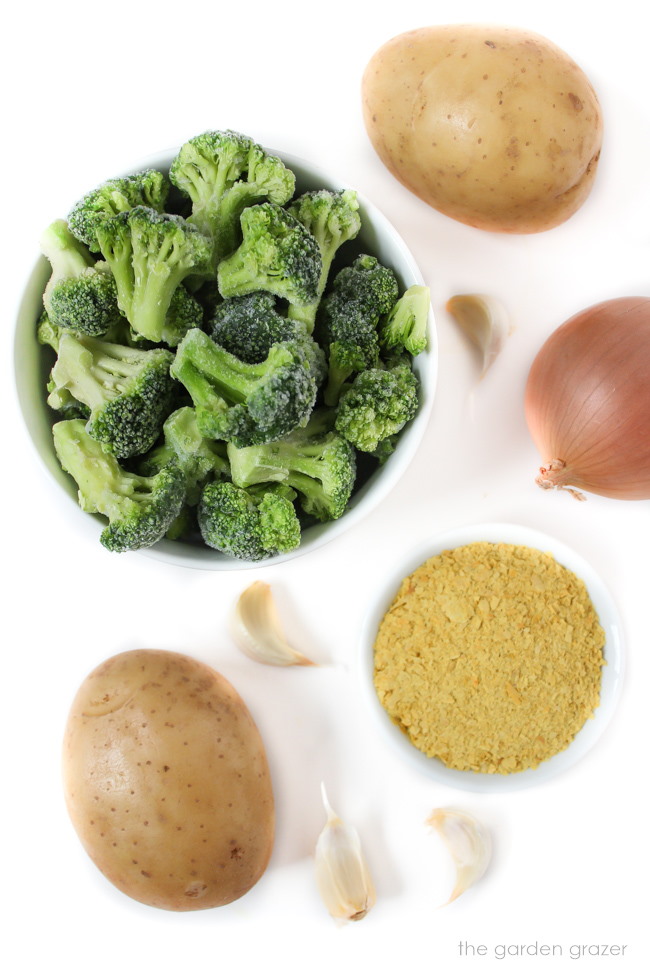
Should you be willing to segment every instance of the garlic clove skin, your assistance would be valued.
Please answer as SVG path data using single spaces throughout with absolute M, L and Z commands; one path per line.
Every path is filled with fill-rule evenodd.
M 241 651 L 257 662 L 274 666 L 313 666 L 314 662 L 302 654 L 289 644 L 284 635 L 270 587 L 267 583 L 257 581 L 247 588 L 238 598 L 232 612 L 230 622 L 231 635 Z
M 483 876 L 491 859 L 492 847 L 491 837 L 487 829 L 472 816 L 467 813 L 452 808 L 441 808 L 433 810 L 426 822 L 440 834 L 452 857 L 456 868 L 456 883 L 446 904 L 450 904 Z
M 481 355 L 481 377 L 484 376 L 499 354 L 508 336 L 512 330 L 509 325 L 508 316 L 504 306 L 495 298 L 482 294 L 462 294 L 454 296 L 447 301 L 446 309 L 479 351 Z
M 327 815 L 327 822 L 318 839 L 315 854 L 316 879 L 321 898 L 332 918 L 347 921 L 357 921 L 363 919 L 376 902 L 376 895 L 373 883 L 361 849 L 360 839 L 356 830 L 342 821 L 329 804 L 324 786 L 320 786 Z

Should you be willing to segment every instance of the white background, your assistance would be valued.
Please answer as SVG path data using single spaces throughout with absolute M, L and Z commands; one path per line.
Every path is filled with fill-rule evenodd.
M 4 326 L 2 511 L 3 515 L 2 762 L 1 953 L 13 975 L 60 969 L 72 973 L 259 972 L 274 964 L 288 973 L 436 972 L 642 971 L 649 954 L 646 910 L 649 644 L 648 603 L 649 506 L 591 497 L 582 506 L 565 493 L 542 493 L 533 483 L 539 459 L 524 426 L 522 398 L 527 370 L 543 339 L 571 314 L 602 298 L 648 293 L 650 274 L 650 72 L 646 37 L 636 0 L 621 0 L 612 8 L 567 0 L 362 4 L 329 0 L 322 8 L 303 2 L 158 4 L 74 2 L 16 7 L 2 37 L 3 147 L 2 315 Z M 435 411 L 418 455 L 395 490 L 372 514 L 333 543 L 284 565 L 223 573 L 175 568 L 140 555 L 112 556 L 82 527 L 72 503 L 50 480 L 28 441 L 12 388 L 12 329 L 22 284 L 35 258 L 39 231 L 95 183 L 208 128 L 232 127 L 319 164 L 372 199 L 407 240 L 431 290 L 441 352 Z M 493 520 L 518 522 L 554 535 L 589 560 L 615 597 L 625 628 L 628 673 L 617 714 L 597 746 L 575 769 L 536 789 L 483 796 L 442 788 L 405 765 L 379 742 L 358 697 L 357 637 L 369 601 L 389 566 L 427 538 L 456 525 Z M 72 695 L 89 669 L 114 652 L 143 646 L 190 652 L 224 672 L 248 702 L 267 744 L 277 799 L 277 841 L 269 870 L 246 898 L 219 910 L 178 915 L 143 907 L 111 888 L 84 854 L 62 806 L 59 766 L 61 737 Z M 462 226 L 434 212 L 400 186 L 378 162 L 363 128 L 359 90 L 363 68 L 376 49 L 394 34 L 433 22 L 488 21 L 534 29 L 555 41 L 582 65 L 600 96 L 607 129 L 596 187 L 583 209 L 565 225 L 542 235 L 501 237 Z M 322 779 L 340 813 L 360 830 L 379 894 L 377 906 L 361 924 L 338 927 L 323 909 L 314 886 L 312 852 L 324 819 L 318 789 Z M 236 594 L 258 577 L 272 584 L 288 634 L 323 666 L 277 672 L 240 656 L 227 633 L 227 616 Z M 423 824 L 432 807 L 452 803 L 480 816 L 494 833 L 495 855 L 485 880 L 454 904 L 443 908 L 452 873 L 441 843 Z M 474 353 L 443 308 L 451 294 L 469 291 L 493 293 L 507 305 L 516 329 L 498 361 L 480 385 Z M 487 946 L 540 943 L 564 945 L 565 958 L 459 958 L 460 940 Z M 569 945 L 628 944 L 624 957 L 569 960 Z

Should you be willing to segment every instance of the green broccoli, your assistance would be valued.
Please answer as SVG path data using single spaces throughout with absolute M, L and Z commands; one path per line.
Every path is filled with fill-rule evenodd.
M 300 544 L 301 528 L 292 499 L 296 494 L 284 485 L 261 485 L 247 489 L 239 487 L 230 482 L 210 482 L 204 489 L 198 508 L 198 521 L 202 537 L 210 547 L 236 558 L 248 561 L 256 561 L 294 550 Z
M 337 519 L 344 514 L 353 489 L 356 475 L 356 458 L 354 449 L 348 441 L 331 428 L 332 412 L 316 410 L 305 427 L 297 429 L 283 439 L 262 445 L 239 448 L 232 444 L 227 445 L 233 484 L 247 488 L 255 484 L 277 481 L 286 484 L 298 492 L 300 504 L 305 512 L 320 522 Z
M 59 343 L 62 332 L 61 329 L 53 324 L 47 312 L 43 309 L 40 314 L 37 324 L 37 339 L 40 345 L 48 345 L 56 352 L 58 352 Z
M 316 385 L 303 345 L 297 342 L 278 343 L 272 346 L 266 358 L 260 363 L 245 363 L 225 350 L 198 328 L 189 331 L 178 347 L 171 369 L 172 375 L 184 385 L 196 409 L 198 426 L 204 436 L 229 441 L 242 446 L 278 439 L 307 419 L 315 403 Z
M 280 206 L 270 203 L 263 203 L 245 208 L 241 217 L 243 239 L 237 250 L 218 264 L 217 273 L 219 291 L 224 298 L 234 297 L 261 290 L 270 292 L 294 305 L 308 305 L 317 300 L 322 261 L 318 242 L 299 221 Z
M 61 415 L 61 418 L 69 419 L 80 418 L 87 420 L 90 416 L 90 409 L 81 403 L 64 387 L 58 388 L 54 379 L 50 376 L 46 388 L 48 392 L 48 397 L 47 402 L 49 407 Z
M 210 478 L 229 476 L 229 465 L 225 443 L 220 442 L 204 437 L 199 428 L 195 410 L 187 405 L 172 412 L 163 425 L 164 443 L 153 448 L 142 460 L 138 468 L 138 473 L 151 475 L 171 463 L 180 467 L 184 474 L 186 487 L 185 504 L 191 507 L 198 504 L 203 487 Z
M 192 506 L 184 504 L 179 513 L 173 521 L 165 533 L 165 538 L 174 541 L 179 540 L 192 542 L 198 540 L 200 537 L 197 518 L 196 505 Z
M 256 291 L 245 295 L 226 299 L 217 305 L 209 321 L 208 325 L 212 339 L 228 351 L 245 362 L 254 363 L 264 361 L 272 345 L 295 338 L 298 332 L 295 322 L 290 321 L 276 310 L 276 297 L 267 291 Z
M 88 249 L 73 236 L 65 220 L 55 220 L 41 235 L 41 250 L 50 262 L 52 271 L 43 295 L 43 304 L 52 324 L 57 327 L 89 335 L 102 335 L 121 317 L 118 305 L 116 284 L 106 262 L 97 262 Z
M 288 316 L 304 323 L 311 332 L 314 327 L 318 305 L 325 290 L 332 262 L 342 244 L 356 237 L 361 227 L 358 198 L 356 192 L 348 189 L 336 192 L 323 189 L 304 193 L 288 207 L 288 211 L 299 220 L 316 239 L 321 252 L 322 266 L 316 299 L 309 305 L 289 305 Z
M 406 351 L 416 357 L 427 348 L 427 326 L 430 302 L 430 289 L 423 285 L 413 285 L 402 294 L 379 327 L 379 340 L 382 348 L 389 351 Z
M 116 279 L 119 306 L 136 333 L 157 344 L 170 336 L 166 329 L 167 317 L 172 306 L 174 292 L 189 275 L 209 275 L 212 250 L 211 241 L 179 216 L 159 213 L 152 208 L 137 206 L 100 222 L 97 227 L 97 236 L 104 256 Z M 172 339 L 177 337 L 172 328 Z
M 190 329 L 196 327 L 202 327 L 204 315 L 203 307 L 192 293 L 184 285 L 179 285 L 172 294 L 163 329 L 161 336 L 162 342 L 169 346 L 175 347 Z
M 165 418 L 170 410 L 176 385 L 169 372 L 174 354 L 164 349 L 141 350 L 102 341 L 104 340 L 63 333 L 59 343 L 59 355 L 52 371 L 53 388 L 48 399 L 50 405 L 57 409 L 56 398 L 62 389 L 67 390 L 75 399 L 89 408 L 88 432 L 107 451 L 123 459 L 149 450 L 158 438 Z
M 88 434 L 85 422 L 81 419 L 61 420 L 53 426 L 54 447 L 61 466 L 77 482 L 79 504 L 85 512 L 99 513 L 108 518 L 109 523 L 100 536 L 101 543 L 110 551 L 123 552 L 151 546 L 162 538 L 182 508 L 184 497 L 184 477 L 181 469 L 172 464 L 165 467 L 150 478 L 128 472 L 122 468 L 116 458 L 104 451 L 101 444 Z
M 390 436 L 380 441 L 375 450 L 369 452 L 370 456 L 374 457 L 378 462 L 379 466 L 383 465 L 391 457 L 395 450 L 399 441 L 399 434 Z
M 282 342 L 293 341 L 301 343 L 317 388 L 321 386 L 327 374 L 327 364 L 325 354 L 308 333 L 302 323 L 290 320 L 277 311 L 275 297 L 268 292 L 259 291 L 235 298 L 226 299 L 218 305 L 209 322 L 213 340 L 242 361 L 252 363 L 262 362 L 268 355 L 272 345 Z
M 169 190 L 169 182 L 164 174 L 155 170 L 150 169 L 130 176 L 110 179 L 88 193 L 77 202 L 68 215 L 70 229 L 76 238 L 87 245 L 91 251 L 96 252 L 102 250 L 96 234 L 98 225 L 105 219 L 140 205 L 150 207 L 158 211 L 164 210 Z
M 90 409 L 79 401 L 64 387 L 59 387 L 52 375 L 51 369 L 46 388 L 48 395 L 47 402 L 50 408 L 61 414 L 65 418 L 75 418 L 80 417 L 88 419 L 90 415 Z M 49 346 L 58 354 L 60 340 L 65 331 L 54 325 L 44 309 L 37 322 L 37 339 L 40 344 Z M 126 344 L 129 337 L 127 320 L 120 317 L 119 322 L 114 326 L 103 337 L 103 341 L 122 341 Z M 119 337 L 108 337 L 119 333 Z
M 354 301 L 364 315 L 376 321 L 391 310 L 399 294 L 399 287 L 394 271 L 382 265 L 376 257 L 365 254 L 361 254 L 348 266 L 342 268 L 335 277 L 329 301 L 345 302 Z
M 295 176 L 277 157 L 270 154 L 248 137 L 230 130 L 206 132 L 189 140 L 180 149 L 170 168 L 170 180 L 191 198 L 192 212 L 188 219 L 203 233 L 213 238 L 216 262 L 234 251 L 240 240 L 240 217 L 246 207 L 266 200 L 281 206 L 291 199 L 295 188 Z
M 337 431 L 361 451 L 371 453 L 377 451 L 380 443 L 401 431 L 405 424 L 415 416 L 418 408 L 418 381 L 410 366 L 410 361 L 406 356 L 388 368 L 371 368 L 358 374 L 349 389 L 344 391 L 339 401 L 335 425 Z
M 151 347 L 151 343 L 149 343 L 134 332 L 125 317 L 120 316 L 100 338 L 105 342 L 134 347 Z M 47 312 L 43 308 L 37 324 L 37 339 L 40 344 L 49 345 L 57 354 L 61 336 L 71 330 L 63 329 L 53 324 Z M 73 331 L 72 334 L 78 334 Z
M 381 265 L 375 257 L 360 255 L 352 264 L 338 272 L 329 292 L 320 305 L 316 335 L 321 344 L 328 352 L 328 380 L 324 395 L 326 405 L 335 406 L 338 402 L 343 385 L 354 373 L 377 366 L 379 354 L 378 325 L 382 315 L 388 314 L 398 297 L 398 284 L 393 271 Z

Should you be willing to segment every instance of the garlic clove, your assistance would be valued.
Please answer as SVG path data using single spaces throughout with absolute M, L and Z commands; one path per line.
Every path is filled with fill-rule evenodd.
M 315 664 L 289 644 L 284 635 L 270 587 L 267 583 L 257 581 L 247 588 L 238 598 L 231 614 L 230 627 L 233 638 L 240 650 L 252 659 L 264 664 L 276 666 L 310 666 Z
M 360 839 L 356 830 L 343 822 L 330 805 L 323 785 L 321 785 L 322 795 L 328 820 L 317 841 L 315 859 L 317 885 L 322 899 L 331 916 L 337 919 L 357 921 L 363 919 L 376 902 L 375 889 L 361 849 Z
M 480 352 L 482 357 L 482 366 L 481 377 L 485 374 L 497 357 L 512 330 L 509 326 L 507 312 L 501 303 L 493 297 L 481 294 L 462 294 L 451 297 L 446 304 L 446 309 Z
M 485 827 L 469 814 L 455 809 L 447 808 L 434 809 L 426 821 L 428 825 L 437 830 L 451 854 L 456 868 L 456 882 L 447 904 L 451 903 L 483 876 L 491 858 L 492 846 L 490 834 Z

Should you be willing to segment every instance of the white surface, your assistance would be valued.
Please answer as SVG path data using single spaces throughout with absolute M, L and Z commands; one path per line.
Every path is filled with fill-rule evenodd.
M 416 2 L 356 5 L 330 0 L 321 11 L 307 3 L 228 5 L 200 2 L 184 7 L 115 2 L 108 6 L 76 2 L 15 7 L 2 39 L 4 233 L 2 259 L 4 465 L 3 802 L 2 961 L 11 973 L 40 973 L 58 966 L 70 973 L 259 972 L 275 963 L 289 973 L 443 972 L 643 971 L 648 959 L 645 876 L 649 867 L 646 817 L 649 665 L 648 580 L 649 505 L 542 492 L 533 483 L 539 461 L 524 424 L 522 398 L 527 369 L 544 338 L 569 315 L 602 298 L 648 293 L 650 270 L 650 124 L 647 34 L 637 0 L 621 0 L 612 9 L 567 0 Z M 209 127 L 235 127 L 335 171 L 375 203 L 406 239 L 431 289 L 442 356 L 436 402 L 422 448 L 399 485 L 370 516 L 332 544 L 289 564 L 230 574 L 183 570 L 144 557 L 111 555 L 76 531 L 68 499 L 52 487 L 24 434 L 12 389 L 11 330 L 21 284 L 36 255 L 38 233 L 84 190 L 143 156 L 162 151 Z M 357 637 L 369 601 L 392 563 L 433 533 L 478 520 L 518 522 L 549 533 L 587 558 L 613 595 L 625 627 L 627 673 L 619 708 L 598 745 L 573 769 L 537 788 L 508 795 L 471 795 L 437 785 L 400 761 L 381 741 L 360 705 L 355 675 Z M 277 795 L 277 843 L 269 870 L 249 896 L 219 911 L 174 916 L 135 904 L 109 887 L 84 854 L 63 809 L 59 777 L 60 742 L 68 707 L 79 682 L 98 661 L 115 652 L 141 645 L 188 651 L 225 672 L 249 703 L 267 743 Z M 606 141 L 595 189 L 585 207 L 568 223 L 546 234 L 522 238 L 482 233 L 440 216 L 397 184 L 378 162 L 362 128 L 359 81 L 368 58 L 389 37 L 422 24 L 489 20 L 537 29 L 569 52 L 586 70 L 600 95 L 606 122 Z M 358 925 L 339 928 L 322 910 L 313 879 L 312 850 L 324 820 L 319 797 L 323 779 L 333 806 L 359 829 L 378 890 L 378 906 Z M 226 632 L 229 607 L 243 586 L 258 577 L 272 583 L 288 634 L 324 666 L 292 671 L 263 669 L 238 653 Z M 477 887 L 443 910 L 452 879 L 447 854 L 423 823 L 433 806 L 458 805 L 482 819 L 493 833 L 493 864 Z M 448 296 L 463 291 L 494 293 L 509 309 L 515 330 L 491 372 L 479 383 L 475 356 L 443 309 Z M 564 955 L 498 961 L 496 945 L 559 945 Z M 572 959 L 569 951 L 573 945 L 627 944 L 623 957 Z M 460 957 L 458 942 L 487 946 L 482 957 Z

